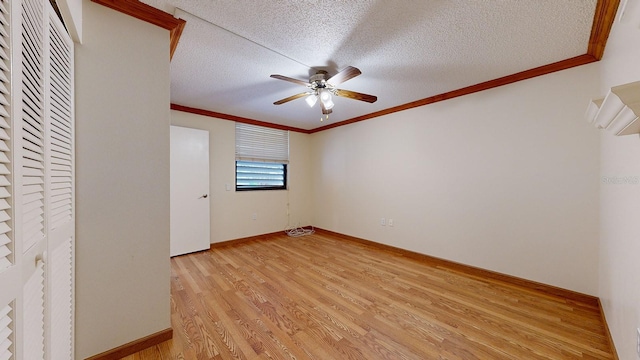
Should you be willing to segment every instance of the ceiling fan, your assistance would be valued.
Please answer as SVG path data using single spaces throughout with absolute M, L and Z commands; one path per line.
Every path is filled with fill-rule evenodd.
M 308 82 L 276 74 L 270 76 L 270 77 L 290 82 L 307 87 L 308 91 L 291 96 L 274 102 L 274 105 L 280 105 L 293 100 L 304 97 L 308 105 L 312 108 L 319 99 L 323 115 L 329 115 L 332 111 L 334 104 L 332 100 L 332 95 L 373 103 L 378 100 L 376 96 L 336 88 L 336 86 L 361 74 L 360 70 L 351 66 L 349 66 L 328 79 L 328 72 L 319 69 L 315 74 L 311 76 Z

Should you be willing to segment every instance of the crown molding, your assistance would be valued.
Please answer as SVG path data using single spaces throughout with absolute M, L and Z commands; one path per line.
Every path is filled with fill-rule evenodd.
M 598 0 L 596 7 L 591 33 L 588 46 L 587 54 L 592 55 L 597 60 L 601 60 L 603 56 L 605 48 L 620 2 L 619 0 Z
M 266 127 L 275 129 L 292 131 L 302 133 L 308 134 L 312 131 L 299 128 L 276 124 L 253 119 L 246 118 L 212 111 L 194 108 L 171 103 L 170 109 L 200 115 L 231 121 Z
M 371 119 L 377 117 L 426 105 L 486 90 L 547 74 L 598 61 L 592 55 L 586 54 L 521 72 L 459 89 L 389 108 L 372 113 L 319 127 L 311 130 L 311 133 L 318 132 L 353 123 Z
M 176 18 L 172 15 L 136 0 L 90 0 L 93 2 L 110 8 L 120 12 L 163 28 L 170 31 L 170 58 L 172 58 L 178 45 L 179 39 L 186 24 L 185 20 Z

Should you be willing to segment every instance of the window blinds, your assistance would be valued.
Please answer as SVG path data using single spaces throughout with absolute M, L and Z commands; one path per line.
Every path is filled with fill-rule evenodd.
M 288 163 L 289 157 L 289 132 L 285 130 L 276 129 L 236 122 L 236 160 L 255 161 L 268 161 L 282 163 Z

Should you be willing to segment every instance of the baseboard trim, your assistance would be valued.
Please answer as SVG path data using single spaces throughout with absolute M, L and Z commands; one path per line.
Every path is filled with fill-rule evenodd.
M 85 359 L 86 360 L 117 360 L 163 342 L 172 339 L 173 335 L 173 331 L 172 327 L 167 329 L 163 330 L 112 349 Z
M 346 240 L 357 242 L 384 251 L 392 252 L 401 256 L 424 262 L 436 267 L 444 268 L 476 277 L 488 278 L 521 287 L 528 288 L 532 290 L 581 302 L 595 307 L 599 306 L 599 299 L 594 296 L 573 291 L 517 277 L 456 262 L 388 245 L 335 232 L 319 228 L 315 228 L 316 232 L 320 234 L 324 233 L 336 237 Z
M 601 302 L 599 298 L 598 300 L 598 304 L 600 311 L 601 318 L 604 324 L 606 332 L 606 335 L 609 341 L 610 346 L 613 357 L 613 360 L 619 360 L 619 359 L 613 338 L 609 329 L 604 310 Z

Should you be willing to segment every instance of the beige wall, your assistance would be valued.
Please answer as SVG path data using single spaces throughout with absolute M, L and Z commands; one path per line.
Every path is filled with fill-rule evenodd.
M 446 101 L 342 127 L 312 135 L 311 155 L 314 204 L 313 224 L 318 227 L 406 249 L 590 294 L 597 294 L 598 244 L 598 196 L 599 134 L 582 119 L 587 100 L 597 87 L 597 67 L 589 65 Z M 380 225 L 381 217 L 394 219 L 394 227 Z
M 175 125 L 200 129 L 209 130 L 210 148 L 211 242 L 212 243 L 285 230 L 286 226 L 303 226 L 311 224 L 310 172 L 308 135 L 294 132 L 290 132 L 290 163 L 288 167 L 289 191 L 255 191 L 235 192 L 235 122 L 171 110 L 171 124 Z M 257 220 L 252 219 L 252 213 L 257 213 Z M 289 204 L 290 219 L 287 215 L 287 204 Z M 226 185 L 230 186 L 230 191 L 226 191 Z
M 615 184 L 602 181 L 600 187 L 601 205 L 600 216 L 601 220 L 600 261 L 600 296 L 602 301 L 609 327 L 615 342 L 620 359 L 636 359 L 636 330 L 640 325 L 640 183 Z M 640 16 L 615 23 L 609 39 L 604 57 L 600 63 L 601 69 L 601 88 L 593 96 L 604 96 L 610 87 L 640 80 Z M 601 163 L 601 177 L 610 179 L 623 178 L 640 178 L 640 139 L 638 135 L 616 137 L 600 130 L 602 138 Z M 639 3 L 630 1 L 629 6 L 640 7 Z
M 83 4 L 83 44 L 76 46 L 76 166 L 77 172 L 76 331 L 76 358 L 82 359 L 170 327 L 169 279 L 170 275 L 169 244 L 169 31 L 85 0 Z

